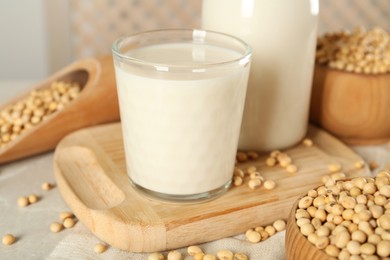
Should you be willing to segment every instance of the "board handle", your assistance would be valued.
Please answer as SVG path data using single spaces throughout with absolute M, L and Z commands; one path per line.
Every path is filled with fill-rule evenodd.
M 93 151 L 88 148 L 80 146 L 74 146 L 61 149 L 56 156 L 60 161 L 65 162 L 57 166 L 59 167 L 68 169 L 60 169 L 63 174 L 63 177 L 72 191 L 85 206 L 94 210 L 106 210 L 117 206 L 123 202 L 125 198 L 124 192 L 118 187 L 114 183 L 107 175 L 102 167 L 99 163 Z

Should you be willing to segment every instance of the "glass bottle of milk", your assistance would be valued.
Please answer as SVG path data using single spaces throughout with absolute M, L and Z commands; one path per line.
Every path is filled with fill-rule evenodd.
M 319 8 L 318 0 L 203 0 L 202 25 L 204 29 L 219 31 L 231 34 L 241 38 L 250 44 L 253 49 L 252 64 L 238 149 L 267 151 L 274 149 L 282 149 L 293 145 L 300 141 L 307 132 L 308 116 L 317 32 L 317 20 Z

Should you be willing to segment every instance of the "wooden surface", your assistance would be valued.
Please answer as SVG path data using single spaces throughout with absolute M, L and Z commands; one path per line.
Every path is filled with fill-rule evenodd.
M 51 83 L 56 80 L 62 80 L 74 82 L 78 82 L 82 87 L 82 91 L 79 97 L 67 105 L 62 110 L 52 114 L 45 120 L 33 127 L 27 130 L 17 138 L 9 143 L 0 150 L 0 164 L 50 150 L 54 149 L 58 142 L 66 135 L 78 129 L 89 126 L 98 124 L 111 122 L 119 120 L 119 112 L 115 78 L 112 56 L 106 56 L 98 59 L 85 59 L 74 63 L 56 73 L 44 81 L 34 86 L 27 92 L 1 106 L 0 110 L 5 107 L 16 102 L 25 97 L 34 89 L 46 88 L 50 87 Z
M 309 189 L 319 185 L 321 176 L 328 173 L 328 164 L 339 162 L 348 176 L 365 175 L 369 173 L 369 169 L 356 170 L 353 165 L 355 161 L 362 159 L 346 146 L 328 134 L 314 127 L 310 128 L 309 134 L 317 145 L 310 147 L 299 146 L 286 150 L 300 169 L 297 174 L 289 174 L 280 166 L 271 168 L 264 165 L 264 156 L 255 161 L 238 165 L 244 169 L 250 165 L 256 165 L 266 179 L 276 180 L 277 188 L 271 191 L 260 188 L 253 191 L 245 185 L 230 188 L 223 196 L 208 202 L 188 204 L 170 203 L 150 199 L 139 193 L 130 186 L 126 172 L 120 123 L 117 123 L 80 130 L 68 136 L 61 141 L 55 152 L 54 165 L 58 188 L 66 202 L 83 224 L 87 227 L 98 237 L 112 246 L 125 250 L 136 252 L 150 252 L 176 248 L 213 240 L 237 234 L 255 226 L 268 224 L 279 218 L 286 219 L 294 201 Z
M 290 213 L 287 220 L 287 227 L 285 240 L 286 254 L 286 260 L 304 260 L 308 259 L 313 260 L 335 260 L 336 258 L 329 256 L 322 250 L 317 249 L 314 245 L 309 242 L 305 236 L 301 233 L 299 228 L 296 223 L 295 215 L 298 203 L 300 198 L 301 198 L 306 194 L 302 194 L 296 201 L 291 209 Z
M 343 141 L 349 144 L 375 144 L 385 142 L 390 140 L 390 74 L 374 75 L 369 75 L 350 73 L 332 69 L 320 65 L 316 65 L 314 74 L 312 95 L 310 117 L 312 121 L 336 136 Z

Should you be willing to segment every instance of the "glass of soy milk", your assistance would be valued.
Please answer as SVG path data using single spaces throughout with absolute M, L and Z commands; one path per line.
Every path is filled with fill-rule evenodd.
M 244 41 L 226 34 L 201 30 L 179 29 L 150 31 L 120 38 L 113 45 L 113 53 L 128 174 L 131 182 L 137 189 L 158 198 L 172 200 L 187 201 L 211 198 L 226 191 L 231 181 L 243 112 L 252 51 Z

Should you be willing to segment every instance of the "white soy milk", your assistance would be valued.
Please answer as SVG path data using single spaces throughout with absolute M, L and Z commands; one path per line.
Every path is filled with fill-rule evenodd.
M 301 0 L 297 1 L 285 0 L 205 0 L 203 4 L 203 28 L 228 33 L 240 37 L 251 45 L 253 49 L 252 62 L 245 107 L 239 143 L 239 148 L 245 150 L 264 150 L 281 149 L 291 146 L 300 141 L 305 134 L 307 129 L 312 76 L 316 38 L 316 32 L 318 8 L 318 0 Z
M 143 188 L 160 193 L 178 195 L 198 194 L 220 188 L 231 180 L 244 105 L 249 69 L 249 65 L 231 68 L 224 68 L 220 71 L 209 73 L 196 67 L 197 65 L 239 59 L 242 55 L 231 50 L 209 45 L 194 46 L 193 44 L 178 43 L 174 44 L 163 44 L 145 47 L 129 51 L 126 55 L 136 59 L 157 64 L 156 69 L 147 71 L 116 62 L 116 76 L 128 172 L 132 181 Z M 195 67 L 192 73 L 175 72 L 169 67 L 160 65 L 165 63 Z

